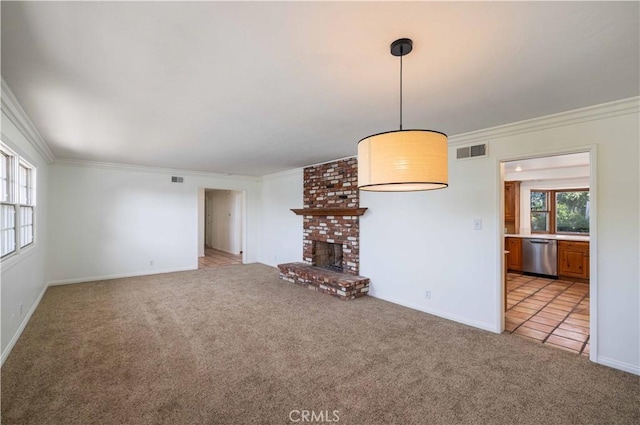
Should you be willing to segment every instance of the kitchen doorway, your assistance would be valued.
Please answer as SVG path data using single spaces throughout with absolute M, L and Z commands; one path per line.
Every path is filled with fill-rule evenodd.
M 504 242 L 503 279 L 503 303 L 502 308 L 504 333 L 510 333 L 594 359 L 595 337 L 594 297 L 596 281 L 592 268 L 595 250 L 595 169 L 594 148 L 580 152 L 560 153 L 534 157 L 517 158 L 500 161 L 503 211 L 501 237 Z

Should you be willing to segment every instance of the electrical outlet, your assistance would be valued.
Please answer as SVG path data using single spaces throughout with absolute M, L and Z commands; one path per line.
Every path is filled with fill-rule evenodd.
M 424 295 L 425 297 L 425 299 L 430 300 L 431 298 L 431 290 L 426 290 Z
M 474 219 L 474 230 L 482 230 L 482 219 Z
M 23 317 L 23 304 L 22 302 L 19 306 L 19 311 L 20 317 Z

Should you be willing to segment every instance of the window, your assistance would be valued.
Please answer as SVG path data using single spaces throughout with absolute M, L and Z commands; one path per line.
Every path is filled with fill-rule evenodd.
M 548 232 L 551 227 L 551 222 L 550 217 L 551 213 L 549 205 L 549 193 L 546 191 L 535 191 L 531 190 L 531 232 Z
M 530 198 L 531 218 L 531 231 L 534 233 L 558 233 L 589 234 L 589 212 L 590 202 L 588 189 L 573 189 L 571 190 L 532 190 Z
M 571 191 L 555 191 L 556 217 L 556 233 L 589 233 L 589 212 L 590 202 L 588 190 L 582 190 L 578 191 L 575 190 Z
M 0 244 L 0 253 L 2 258 L 19 253 L 22 248 L 26 248 L 34 242 L 35 228 L 34 218 L 35 196 L 35 168 L 3 144 L 0 144 Z
M 19 201 L 20 205 L 20 247 L 27 246 L 33 242 L 33 226 L 34 228 L 33 215 L 34 210 L 33 201 L 33 169 L 22 162 L 19 166 L 19 187 L 20 197 Z

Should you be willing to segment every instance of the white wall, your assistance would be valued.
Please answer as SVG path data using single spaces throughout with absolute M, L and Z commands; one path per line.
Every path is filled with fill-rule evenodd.
M 14 124 L 6 114 L 3 105 L 2 118 L 2 141 L 18 154 L 22 156 L 36 167 L 37 188 L 35 213 L 36 225 L 35 245 L 25 250 L 19 255 L 4 260 L 0 268 L 1 322 L 1 363 L 5 360 L 45 291 L 47 280 L 46 260 L 47 256 L 48 202 L 48 184 L 49 166 L 46 161 L 36 150 L 21 131 Z M 22 315 L 20 313 L 20 304 L 23 304 Z
M 199 225 L 198 192 L 203 186 L 247 191 L 246 262 L 256 262 L 258 252 L 259 194 L 259 179 L 254 178 L 195 173 L 173 172 L 132 167 L 91 164 L 56 163 L 51 168 L 51 194 L 50 219 L 56 225 L 51 227 L 49 266 L 51 283 L 55 284 L 193 269 L 197 268 Z M 171 174 L 184 176 L 184 183 L 170 183 Z
M 303 169 L 297 169 L 286 172 L 263 176 L 262 187 L 261 236 L 259 262 L 273 266 L 284 263 L 302 261 L 303 239 L 303 218 L 294 214 L 290 208 L 303 208 Z
M 591 317 L 598 322 L 597 346 L 591 346 L 597 362 L 640 374 L 640 241 L 639 206 L 640 178 L 638 168 L 640 129 L 638 107 L 635 103 L 625 115 L 586 110 L 574 119 L 570 113 L 547 118 L 543 125 L 522 123 L 523 130 L 496 129 L 457 139 L 465 142 L 490 141 L 489 157 L 460 161 L 455 160 L 455 145 L 449 148 L 449 188 L 434 192 L 389 193 L 362 192 L 360 205 L 369 209 L 361 219 L 360 274 L 372 278 L 370 295 L 495 332 L 501 331 L 501 288 L 502 234 L 500 175 L 500 161 L 554 153 L 566 153 L 597 144 L 597 187 L 591 189 L 597 198 L 597 229 L 591 236 L 598 244 L 591 247 L 598 264 L 592 264 L 592 279 L 597 279 L 597 294 L 591 295 L 598 300 Z M 302 194 L 302 172 L 296 172 L 264 180 L 262 193 L 264 207 L 260 262 L 276 264 L 274 257 L 286 256 L 286 261 L 301 260 L 302 225 L 291 217 L 287 207 L 295 207 Z M 473 221 L 478 218 L 483 220 L 483 230 L 473 230 Z M 424 299 L 425 290 L 431 290 L 431 300 Z
M 455 162 L 455 148 L 449 148 L 449 188 L 431 192 L 385 193 L 361 192 L 360 205 L 369 209 L 360 220 L 360 272 L 371 279 L 370 295 L 495 332 L 498 326 L 496 284 L 501 275 L 497 271 L 497 247 L 500 243 L 497 205 L 498 193 L 496 181 L 497 167 L 495 159 L 491 157 Z M 483 230 L 473 231 L 474 219 L 483 219 Z M 431 298 L 427 300 L 424 293 L 431 290 Z
M 212 242 L 211 247 L 223 251 L 234 254 L 239 254 L 242 250 L 241 236 L 242 234 L 242 199 L 242 192 L 227 190 L 207 190 L 206 195 L 211 207 L 212 222 L 210 239 Z

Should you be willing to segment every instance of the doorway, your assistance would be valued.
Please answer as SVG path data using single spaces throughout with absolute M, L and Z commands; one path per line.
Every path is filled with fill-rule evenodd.
M 508 159 L 500 162 L 501 184 L 504 188 L 501 236 L 504 240 L 503 289 L 503 331 L 592 358 L 596 327 L 591 318 L 594 302 L 596 279 L 591 272 L 592 256 L 589 252 L 594 252 L 595 216 L 595 170 L 592 150 L 580 152 L 551 154 L 543 156 Z
M 224 189 L 200 189 L 199 196 L 199 226 L 198 251 L 199 255 L 198 264 L 199 269 L 210 267 L 242 264 L 244 255 L 244 234 L 245 212 L 244 203 L 245 195 L 243 191 L 239 191 Z

